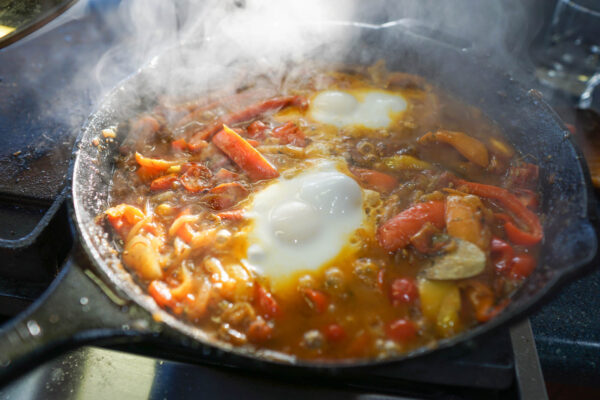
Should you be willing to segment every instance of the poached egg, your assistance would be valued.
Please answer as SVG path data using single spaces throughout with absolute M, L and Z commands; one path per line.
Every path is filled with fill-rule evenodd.
M 317 165 L 289 179 L 280 178 L 254 196 L 248 210 L 248 215 L 252 222 L 248 235 L 247 262 L 259 275 L 269 278 L 271 286 L 275 290 L 302 272 L 316 271 L 328 261 L 337 256 L 343 248 L 349 244 L 351 236 L 363 223 L 366 217 L 363 208 L 363 191 L 356 181 L 336 168 L 336 163 L 331 161 L 322 161 Z
M 339 128 L 354 126 L 361 126 L 371 129 L 380 129 L 389 127 L 392 122 L 399 114 L 407 109 L 407 102 L 405 98 L 397 93 L 376 89 L 358 89 L 354 90 L 328 90 L 322 91 L 315 95 L 310 104 L 309 115 L 313 120 L 325 124 L 333 125 Z

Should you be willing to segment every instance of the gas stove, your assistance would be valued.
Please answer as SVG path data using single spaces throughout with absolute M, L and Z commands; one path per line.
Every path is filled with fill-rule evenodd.
M 508 330 L 502 330 L 478 340 L 426 358 L 346 375 L 292 379 L 288 376 L 264 376 L 227 365 L 195 364 L 173 360 L 168 352 L 143 344 L 114 347 L 85 347 L 42 365 L 38 369 L 0 390 L 0 398 L 63 398 L 109 396 L 109 392 L 118 399 L 130 393 L 143 398 L 180 398 L 202 393 L 210 397 L 303 398 L 475 398 L 542 398 L 544 391 L 541 376 L 536 375 L 538 364 L 536 349 L 546 380 L 573 385 L 596 385 L 600 377 L 600 321 L 594 313 L 600 308 L 600 267 L 594 264 L 530 319 Z M 83 17 L 68 22 L 58 21 L 45 32 L 24 42 L 0 51 L 0 255 L 0 323 L 22 311 L 43 292 L 57 273 L 72 243 L 65 203 L 65 183 L 70 155 L 78 130 L 104 91 L 132 71 L 125 69 L 114 71 L 114 65 L 105 57 L 118 57 L 118 53 L 107 52 L 119 38 L 103 28 L 103 12 L 90 8 Z M 90 78 L 82 91 L 78 79 Z M 113 69 L 110 74 L 104 74 L 100 67 Z

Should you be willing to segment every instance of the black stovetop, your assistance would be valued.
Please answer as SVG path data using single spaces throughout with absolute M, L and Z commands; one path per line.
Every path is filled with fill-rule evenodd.
M 58 26 L 41 35 L 0 51 L 0 221 L 0 256 L 3 260 L 0 270 L 0 317 L 8 317 L 21 310 L 46 287 L 59 266 L 61 252 L 50 257 L 43 251 L 36 253 L 28 250 L 25 236 L 35 228 L 49 211 L 59 213 L 65 210 L 53 205 L 60 196 L 65 182 L 71 150 L 78 131 L 100 95 L 132 70 L 113 68 L 110 57 L 118 60 L 118 53 L 105 53 L 118 40 L 125 40 L 104 29 L 102 12 L 87 12 L 85 16 Z M 596 313 L 600 308 L 600 265 L 593 265 L 569 284 L 549 303 L 532 316 L 531 321 L 545 379 L 569 384 L 597 386 L 600 381 L 600 321 Z M 408 376 L 420 367 L 433 383 L 446 384 L 445 378 L 459 384 L 473 382 L 475 376 L 489 377 L 480 387 L 503 390 L 511 385 L 513 370 L 512 351 L 506 330 L 476 345 L 476 349 L 487 348 L 485 353 L 472 349 L 471 353 L 447 364 L 442 363 L 436 368 L 415 364 L 408 371 L 383 370 L 368 379 L 384 381 L 410 380 Z M 45 267 L 37 270 L 36 262 L 43 262 Z M 112 68 L 109 75 L 105 68 Z

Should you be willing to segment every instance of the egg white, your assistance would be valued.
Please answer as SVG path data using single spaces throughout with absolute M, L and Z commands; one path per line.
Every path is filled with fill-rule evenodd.
M 254 269 L 256 273 L 270 280 L 271 287 L 275 290 L 300 273 L 315 271 L 338 255 L 344 247 L 348 245 L 353 234 L 365 221 L 366 217 L 363 207 L 364 192 L 354 179 L 338 170 L 334 161 L 322 161 L 316 166 L 290 179 L 280 178 L 254 196 L 247 211 L 251 222 L 251 227 L 248 233 L 248 248 L 245 263 Z
M 334 90 L 322 91 L 315 95 L 310 104 L 309 115 L 313 120 L 325 124 L 333 125 L 339 128 L 354 126 L 360 126 L 372 129 L 388 128 L 393 120 L 394 115 L 407 110 L 407 100 L 399 94 L 383 90 L 363 89 L 350 91 Z

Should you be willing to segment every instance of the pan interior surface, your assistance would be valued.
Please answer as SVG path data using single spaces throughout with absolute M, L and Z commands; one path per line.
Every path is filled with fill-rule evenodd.
M 312 58 L 337 64 L 369 65 L 383 58 L 389 69 L 417 74 L 460 99 L 479 108 L 502 128 L 506 137 L 524 157 L 539 164 L 542 196 L 541 207 L 545 236 L 538 267 L 513 296 L 510 305 L 494 319 L 452 338 L 439 341 L 437 348 L 447 347 L 469 339 L 515 319 L 538 302 L 556 286 L 559 280 L 591 260 L 596 252 L 596 236 L 590 221 L 590 190 L 588 173 L 580 161 L 581 156 L 554 112 L 535 93 L 527 91 L 505 74 L 484 66 L 484 60 L 467 52 L 417 36 L 397 27 L 382 29 L 375 27 L 341 25 L 337 28 L 345 40 L 324 43 L 302 55 L 296 54 L 287 61 L 292 63 Z M 202 57 L 204 42 L 170 50 L 121 84 L 110 93 L 91 117 L 81 136 L 74 166 L 72 181 L 75 218 L 82 242 L 97 271 L 123 295 L 133 300 L 175 330 L 202 343 L 245 355 L 241 351 L 223 342 L 216 342 L 201 330 L 177 318 L 160 308 L 140 287 L 122 265 L 118 251 L 110 235 L 95 219 L 107 208 L 117 146 L 98 142 L 102 129 L 114 126 L 146 109 L 150 98 L 165 94 L 185 94 L 189 90 L 198 93 L 217 87 L 235 72 L 263 68 L 251 59 L 241 59 L 230 62 L 225 71 L 211 69 L 212 59 L 199 66 L 194 61 Z M 431 352 L 432 348 L 422 348 L 394 359 L 331 363 L 324 366 L 353 366 L 406 359 Z M 249 357 L 283 363 L 318 367 L 324 364 L 297 361 L 292 358 L 266 352 L 259 352 Z M 163 71 L 169 71 L 169 78 L 165 83 Z

